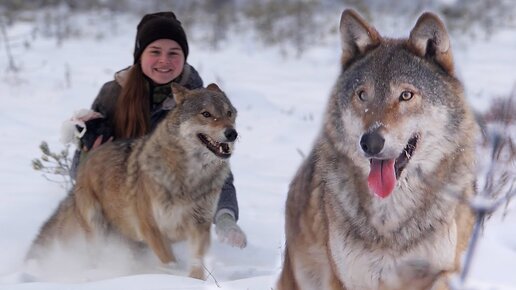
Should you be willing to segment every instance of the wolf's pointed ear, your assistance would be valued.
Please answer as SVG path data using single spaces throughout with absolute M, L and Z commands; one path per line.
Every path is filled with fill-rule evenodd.
M 444 24 L 434 13 L 426 12 L 420 16 L 410 34 L 409 41 L 408 39 L 409 46 L 418 56 L 425 58 L 430 58 L 434 60 L 444 69 L 449 73 L 453 75 L 453 59 L 450 44 L 450 40 Z
M 171 85 L 172 91 L 173 96 L 176 103 L 177 104 L 179 104 L 183 102 L 186 97 L 188 93 L 188 90 L 184 87 L 176 83 L 172 83 Z
M 353 59 L 364 54 L 369 50 L 379 45 L 381 41 L 381 37 L 378 32 L 363 19 L 358 13 L 351 9 L 347 9 L 343 11 L 340 22 L 340 28 L 342 51 L 341 63 L 345 66 Z
M 212 83 L 208 85 L 207 88 L 209 90 L 217 92 L 222 92 L 222 90 L 214 83 Z

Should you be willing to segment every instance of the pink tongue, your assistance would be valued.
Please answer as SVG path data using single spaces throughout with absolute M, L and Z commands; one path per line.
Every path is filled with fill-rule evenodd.
M 371 164 L 370 163 L 371 169 L 368 178 L 368 185 L 370 189 L 378 196 L 382 198 L 387 197 L 393 190 L 396 184 L 396 180 L 394 166 L 395 159 L 387 160 L 382 160 L 372 159 Z

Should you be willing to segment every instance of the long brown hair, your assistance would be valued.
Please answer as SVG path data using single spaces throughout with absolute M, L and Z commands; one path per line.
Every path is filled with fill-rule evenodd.
M 145 78 L 140 64 L 137 63 L 130 69 L 128 77 L 117 100 L 114 115 L 114 127 L 115 139 L 137 138 L 148 133 L 150 129 L 150 95 L 148 91 L 147 82 Z

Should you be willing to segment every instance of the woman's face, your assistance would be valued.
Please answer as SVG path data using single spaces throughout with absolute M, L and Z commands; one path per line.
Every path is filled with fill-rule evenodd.
M 180 46 L 176 41 L 168 39 L 159 39 L 149 44 L 144 50 L 141 56 L 140 61 L 143 73 L 157 84 L 164 84 L 168 83 L 179 76 L 183 71 L 185 60 L 184 54 Z

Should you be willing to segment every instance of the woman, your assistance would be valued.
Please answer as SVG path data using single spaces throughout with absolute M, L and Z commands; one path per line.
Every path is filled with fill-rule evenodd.
M 101 114 L 104 118 L 102 123 L 105 128 L 87 128 L 86 135 L 82 137 L 82 152 L 78 150 L 74 157 L 73 176 L 80 159 L 84 158 L 88 150 L 98 147 L 103 141 L 122 138 L 135 138 L 140 137 L 152 131 L 174 105 L 170 83 L 175 82 L 189 89 L 199 88 L 203 86 L 203 82 L 196 70 L 186 62 L 189 50 L 186 35 L 180 23 L 173 12 L 160 12 L 145 15 L 138 25 L 134 53 L 134 64 L 127 68 L 115 74 L 115 79 L 103 85 L 92 106 L 92 110 Z M 238 216 L 238 207 L 232 173 L 223 186 L 214 220 L 217 235 L 220 240 L 234 246 L 242 248 L 246 246 L 246 238 L 245 234 L 236 223 Z M 83 142 L 87 139 L 96 140 L 93 142 Z

